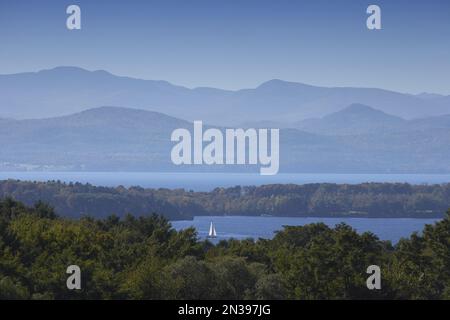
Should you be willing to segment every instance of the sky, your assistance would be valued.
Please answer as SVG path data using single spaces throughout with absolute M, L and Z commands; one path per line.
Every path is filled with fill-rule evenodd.
M 58 66 L 76 66 L 91 70 L 106 70 L 114 74 L 146 79 L 163 80 L 192 88 L 202 86 L 230 89 L 253 88 L 270 79 L 279 79 L 323 86 L 375 87 L 410 93 L 430 92 L 450 95 L 450 0 L 369 0 L 176 0 L 129 0 L 125 1 L 109 0 L 0 0 L 0 75 L 46 69 Z M 80 5 L 82 15 L 82 30 L 68 30 L 66 26 L 66 7 L 72 4 Z M 368 30 L 366 26 L 367 7 L 372 4 L 380 5 L 382 15 L 382 30 Z

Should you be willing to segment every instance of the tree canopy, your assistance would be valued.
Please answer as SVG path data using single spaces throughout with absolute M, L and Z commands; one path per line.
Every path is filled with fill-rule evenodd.
M 155 214 L 142 217 L 127 215 L 121 218 L 112 215 L 102 219 L 87 217 L 76 219 L 59 217 L 51 207 L 40 202 L 33 206 L 28 206 L 11 199 L 0 200 L 0 299 L 382 299 L 450 299 L 450 214 L 433 225 L 427 225 L 422 235 L 414 234 L 394 246 L 370 233 L 359 234 L 348 225 L 340 224 L 333 228 L 320 223 L 296 227 L 286 227 L 278 232 L 272 240 L 234 240 L 220 241 L 217 245 L 199 240 L 194 229 L 175 231 L 166 218 Z M 66 268 L 74 263 L 82 270 L 82 289 L 70 291 L 66 286 Z M 380 266 L 382 274 L 382 290 L 368 290 L 366 286 L 367 267 L 373 264 Z

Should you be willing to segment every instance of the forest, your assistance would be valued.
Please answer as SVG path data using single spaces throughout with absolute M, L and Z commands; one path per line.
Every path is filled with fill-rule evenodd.
M 59 181 L 31 182 L 12 180 L 0 181 L 0 198 L 10 197 L 29 205 L 42 201 L 52 206 L 61 216 L 76 218 L 83 216 L 91 216 L 97 218 L 105 218 L 113 213 L 123 218 L 128 213 L 139 216 L 143 216 L 153 212 L 163 215 L 170 220 L 191 220 L 194 216 L 211 215 L 226 215 L 257 216 L 261 215 L 303 217 L 353 217 L 390 218 L 408 217 L 417 218 L 442 218 L 450 205 L 450 184 L 414 185 L 403 183 L 384 183 L 338 184 L 320 183 L 299 185 L 289 184 L 277 184 L 258 186 L 239 186 L 227 188 L 217 188 L 209 192 L 197 192 L 181 189 L 147 189 L 139 187 L 99 187 L 88 184 L 74 183 L 64 183 Z
M 39 201 L 30 207 L 8 197 L 0 201 L 0 299 L 298 299 L 450 299 L 450 210 L 440 222 L 426 226 L 422 234 L 413 234 L 394 245 L 387 241 L 381 241 L 372 233 L 359 234 L 348 225 L 340 224 L 332 228 L 320 223 L 296 227 L 286 227 L 278 232 L 272 240 L 226 240 L 214 245 L 207 241 L 200 241 L 194 229 L 175 231 L 165 217 L 155 214 L 137 217 L 130 214 L 120 217 L 112 215 L 103 218 L 83 217 L 76 219 L 60 217 L 51 206 Z M 78 264 L 82 273 L 82 290 L 68 290 L 66 286 L 66 267 Z M 376 264 L 381 268 L 381 290 L 368 290 L 366 286 L 366 267 Z

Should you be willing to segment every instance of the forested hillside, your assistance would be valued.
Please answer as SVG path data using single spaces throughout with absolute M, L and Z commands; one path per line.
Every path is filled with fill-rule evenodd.
M 43 201 L 56 208 L 57 212 L 63 216 L 77 218 L 82 216 L 105 217 L 113 213 L 122 216 L 130 212 L 136 215 L 161 214 L 170 220 L 183 220 L 190 219 L 194 216 L 211 215 L 244 215 L 257 216 L 262 215 L 304 217 L 397 217 L 440 218 L 450 205 L 450 184 L 436 185 L 413 185 L 401 183 L 370 183 L 350 185 L 346 184 L 327 184 L 323 183 L 299 185 L 272 185 L 225 188 L 218 188 L 210 192 L 196 192 L 180 189 L 175 190 L 163 189 L 146 189 L 139 187 L 123 188 L 96 187 L 88 184 L 54 182 L 27 182 L 12 180 L 0 181 L 0 198 L 11 197 L 28 205 Z
M 193 228 L 178 232 L 161 216 L 136 217 L 128 215 L 120 220 L 116 215 L 102 219 L 85 218 L 77 220 L 59 218 L 49 206 L 39 203 L 32 208 L 8 199 L 0 202 L 0 299 L 339 299 L 450 299 L 450 215 L 434 225 L 426 226 L 422 236 L 414 234 L 408 239 L 403 239 L 394 247 L 388 242 L 383 242 L 371 233 L 359 234 L 348 226 L 341 224 L 332 229 L 323 224 L 313 224 L 300 227 L 287 227 L 270 240 L 221 241 L 216 247 L 208 242 L 199 242 Z M 69 291 L 66 286 L 66 267 L 77 264 L 82 272 L 82 290 Z M 374 264 L 381 268 L 382 290 L 368 290 L 366 286 L 367 267 Z

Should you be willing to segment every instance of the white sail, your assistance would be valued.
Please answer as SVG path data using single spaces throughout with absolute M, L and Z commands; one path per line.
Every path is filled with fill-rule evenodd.
M 208 234 L 210 238 L 213 234 L 213 229 L 214 227 L 212 221 L 210 224 L 209 234 Z
M 217 236 L 215 228 L 213 224 L 213 222 L 211 222 L 208 236 L 212 238 L 216 237 Z

